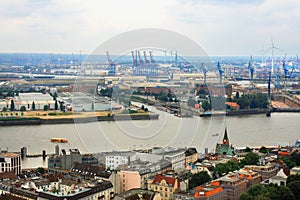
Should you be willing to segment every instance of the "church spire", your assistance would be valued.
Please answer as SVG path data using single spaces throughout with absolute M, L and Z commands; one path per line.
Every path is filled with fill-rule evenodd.
M 229 145 L 229 140 L 227 132 L 227 127 L 225 127 L 225 131 L 223 139 L 223 144 L 225 144 Z

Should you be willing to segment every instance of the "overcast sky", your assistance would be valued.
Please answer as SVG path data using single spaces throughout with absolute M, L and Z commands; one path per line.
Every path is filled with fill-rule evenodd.
M 203 47 L 209 55 L 261 55 L 260 51 L 271 46 L 271 35 L 276 46 L 292 56 L 300 52 L 300 0 L 254 0 L 250 1 L 238 0 L 129 0 L 90 0 L 74 0 L 70 1 L 56 0 L 1 0 L 0 7 L 0 52 L 38 52 L 61 53 L 79 53 L 80 49 L 84 54 L 92 51 L 99 45 L 110 38 L 123 32 L 141 28 L 162 28 L 178 32 L 189 37 Z

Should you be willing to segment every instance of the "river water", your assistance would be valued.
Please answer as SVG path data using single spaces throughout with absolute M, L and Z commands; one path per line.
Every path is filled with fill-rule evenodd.
M 3 150 L 7 148 L 11 151 L 20 151 L 21 147 L 26 146 L 29 154 L 41 153 L 43 149 L 48 153 L 54 153 L 54 148 L 56 144 L 49 142 L 52 137 L 59 137 L 68 139 L 70 143 L 60 144 L 60 148 L 78 148 L 82 153 L 107 151 L 114 150 L 127 150 L 143 148 L 150 148 L 156 146 L 177 146 L 182 147 L 193 146 L 203 152 L 205 147 L 212 151 L 217 142 L 222 140 L 225 126 L 227 126 L 230 143 L 237 147 L 268 145 L 292 145 L 298 139 L 300 139 L 300 113 L 272 113 L 272 116 L 268 118 L 264 114 L 258 115 L 234 116 L 226 117 L 215 116 L 202 118 L 195 116 L 192 118 L 180 118 L 151 107 L 149 109 L 159 114 L 159 120 L 132 121 L 100 122 L 48 125 L 17 126 L 0 127 L 0 146 Z M 41 158 L 26 158 L 23 162 L 23 168 L 45 166 L 48 163 Z

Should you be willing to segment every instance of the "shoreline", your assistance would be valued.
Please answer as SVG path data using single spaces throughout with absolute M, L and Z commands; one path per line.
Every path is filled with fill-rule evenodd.
M 202 117 L 206 117 L 222 115 L 223 116 L 238 116 L 251 115 L 262 114 L 266 114 L 266 113 L 268 109 L 249 109 L 245 110 L 241 110 L 229 111 L 217 113 L 203 113 L 198 116 Z
M 19 118 L 7 120 L 0 120 L 0 126 L 5 126 L 24 125 L 33 125 L 54 124 L 63 124 L 80 123 L 84 123 L 108 121 L 118 121 L 139 120 L 158 120 L 159 118 L 159 114 L 153 113 L 148 113 L 142 114 L 138 113 L 140 114 L 114 114 L 111 116 L 89 116 L 83 117 L 61 118 L 53 118 L 45 119 L 37 117 L 33 119 L 34 118 Z

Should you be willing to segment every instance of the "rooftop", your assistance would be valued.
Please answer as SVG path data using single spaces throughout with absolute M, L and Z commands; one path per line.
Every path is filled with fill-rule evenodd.
M 147 190 L 137 189 L 132 189 L 117 195 L 116 199 L 134 200 L 141 199 L 146 200 L 150 200 L 154 199 L 156 192 Z
M 168 185 L 174 186 L 176 182 L 176 178 L 175 177 L 171 177 L 165 176 L 158 174 L 157 176 L 156 174 L 152 183 L 153 184 L 157 184 L 158 182 L 158 184 L 162 182 L 164 179 Z
M 3 157 L 10 157 L 8 158 L 18 157 L 20 154 L 9 152 L 5 153 L 1 153 L 0 156 Z

